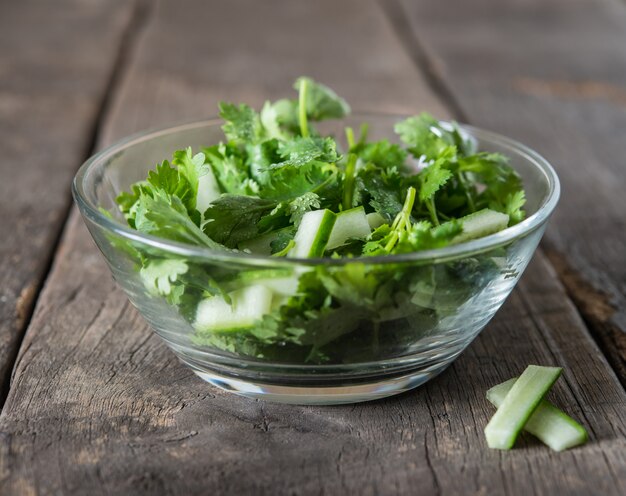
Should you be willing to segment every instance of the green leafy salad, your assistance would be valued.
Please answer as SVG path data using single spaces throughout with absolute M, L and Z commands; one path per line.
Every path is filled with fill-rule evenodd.
M 329 88 L 303 76 L 295 82 L 298 98 L 267 102 L 259 112 L 244 104 L 220 103 L 225 141 L 200 149 L 179 150 L 148 173 L 148 177 L 117 197 L 117 205 L 130 226 L 140 232 L 225 253 L 261 255 L 274 260 L 274 265 L 187 259 L 137 245 L 127 246 L 148 293 L 173 305 L 193 327 L 193 343 L 262 360 L 301 363 L 345 363 L 401 354 L 488 283 L 490 271 L 498 271 L 498 252 L 442 264 L 422 264 L 405 262 L 372 263 L 368 257 L 389 256 L 441 248 L 494 233 L 523 220 L 525 198 L 520 178 L 502 154 L 477 151 L 475 142 L 455 124 L 441 122 L 426 114 L 407 118 L 393 127 L 398 140 L 369 140 L 367 122 L 357 130 L 345 128 L 345 137 L 322 135 L 314 123 L 348 116 L 351 107 Z M 287 259 L 351 259 L 345 264 L 296 264 Z

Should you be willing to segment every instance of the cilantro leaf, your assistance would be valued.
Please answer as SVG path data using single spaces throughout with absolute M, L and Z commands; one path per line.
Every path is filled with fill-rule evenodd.
M 314 192 L 321 196 L 321 191 L 326 185 L 330 185 L 330 189 L 339 188 L 336 180 L 337 168 L 332 165 L 314 161 L 299 167 L 281 167 L 272 170 L 267 182 L 259 192 L 260 197 L 279 201 L 290 200 L 309 192 Z M 331 196 L 331 191 L 326 191 L 324 196 Z
M 221 144 L 202 149 L 210 166 L 222 193 L 245 195 L 255 195 L 259 189 L 258 183 L 254 179 L 250 177 L 249 169 L 245 162 L 246 158 L 239 148 L 231 143 L 227 144 Z
M 421 115 L 410 117 L 395 125 L 394 129 L 404 143 L 408 145 L 410 152 L 417 158 L 423 157 L 428 161 L 437 159 L 448 147 L 454 147 L 456 153 L 467 155 L 473 153 L 474 145 L 470 139 L 463 136 L 455 123 L 451 124 L 440 122 L 429 114 L 423 112 Z
M 219 107 L 220 111 L 220 115 L 226 122 L 222 127 L 224 133 L 228 139 L 238 142 L 258 142 L 264 133 L 258 113 L 246 104 L 241 104 L 238 106 L 234 104 L 226 102 L 220 102 Z
M 307 119 L 314 121 L 319 121 L 327 119 L 342 118 L 350 113 L 350 107 L 346 101 L 340 97 L 330 88 L 309 78 L 301 77 L 295 82 L 294 87 L 296 90 L 300 90 L 302 84 L 306 81 L 307 89 L 306 109 Z
M 209 167 L 205 163 L 205 157 L 204 153 L 193 154 L 191 147 L 188 147 L 187 149 L 174 152 L 173 157 L 172 164 L 176 165 L 181 175 L 185 177 L 190 186 L 190 195 L 189 202 L 193 208 L 195 207 L 199 178 L 209 172 Z M 158 183 L 158 177 L 156 177 L 157 183 L 152 185 L 168 190 Z M 150 178 L 147 179 L 150 183 Z
M 224 247 L 207 237 L 189 215 L 187 209 L 179 198 L 171 195 L 159 189 L 154 189 L 152 195 L 143 192 L 140 196 L 136 210 L 135 225 L 136 229 L 145 233 L 179 242 L 204 246 L 218 250 L 224 250 Z
M 336 162 L 339 158 L 336 151 L 336 142 L 331 138 L 305 137 L 297 137 L 290 141 L 280 142 L 278 149 L 278 154 L 285 159 L 281 162 L 271 165 L 270 169 L 274 169 L 289 166 L 294 167 L 301 167 L 315 161 L 319 162 L 332 163 Z
M 182 274 L 185 274 L 188 270 L 188 265 L 185 261 L 178 259 L 151 259 L 146 262 L 139 272 L 141 278 L 145 286 L 151 294 L 166 296 L 171 304 L 178 304 L 185 288 L 179 285 L 174 285 Z
M 522 189 L 515 192 L 507 194 L 504 200 L 504 205 L 497 204 L 495 201 L 490 204 L 490 208 L 500 211 L 509 215 L 509 225 L 513 225 L 519 223 L 524 219 L 525 215 L 523 208 L 526 202 L 525 193 Z
M 312 192 L 308 192 L 300 196 L 289 202 L 288 208 L 291 215 L 290 218 L 290 222 L 297 227 L 300 223 L 305 213 L 315 209 L 319 209 L 321 205 L 319 195 Z
M 359 169 L 357 180 L 357 197 L 364 203 L 368 202 L 371 207 L 388 221 L 392 220 L 401 210 L 406 189 L 404 185 L 404 179 L 396 168 L 393 167 L 382 171 L 375 166 L 369 165 Z
M 477 210 L 487 207 L 509 214 L 513 223 L 519 222 L 525 215 L 522 209 L 525 199 L 521 177 L 508 163 L 508 158 L 498 153 L 488 153 L 483 152 L 459 159 L 459 170 L 467 175 L 473 184 L 481 185 L 482 191 L 475 193 L 475 206 Z
M 159 189 L 170 195 L 177 196 L 186 207 L 190 213 L 195 209 L 196 199 L 196 191 L 185 174 L 181 174 L 177 169 L 171 167 L 166 159 L 153 170 L 148 173 L 147 183 L 155 189 Z M 204 154 L 197 154 L 202 156 L 202 160 L 204 163 Z
M 372 163 L 377 167 L 385 170 L 393 168 L 402 169 L 405 163 L 407 157 L 407 153 L 403 148 L 396 144 L 392 144 L 387 139 L 375 142 L 367 143 L 359 143 L 352 152 L 357 154 L 360 159 L 366 163 Z
M 443 167 L 443 165 L 447 157 L 442 154 L 435 162 L 426 167 L 419 173 L 418 178 L 420 186 L 419 193 L 419 198 L 421 202 L 426 202 L 432 199 L 437 191 L 443 187 L 452 176 L 450 171 Z M 448 147 L 445 151 L 451 151 Z
M 234 248 L 242 241 L 256 237 L 259 233 L 258 224 L 261 218 L 266 215 L 276 207 L 276 201 L 248 196 L 232 195 L 224 195 L 211 204 L 204 214 L 206 222 L 203 227 L 204 233 L 214 240 L 228 247 Z
M 409 253 L 421 250 L 426 250 L 440 248 L 449 245 L 454 238 L 462 232 L 462 225 L 458 221 L 453 220 L 433 228 L 429 221 L 423 221 L 413 224 L 410 230 L 406 231 L 401 234 L 394 253 Z

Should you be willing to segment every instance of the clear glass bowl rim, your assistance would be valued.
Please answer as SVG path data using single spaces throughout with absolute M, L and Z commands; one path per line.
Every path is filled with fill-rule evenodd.
M 103 214 L 94 200 L 86 191 L 85 184 L 93 170 L 123 150 L 145 141 L 176 132 L 223 124 L 223 120 L 217 117 L 151 129 L 130 135 L 114 143 L 87 159 L 78 170 L 72 182 L 72 194 L 82 214 L 100 227 L 121 237 L 153 247 L 179 256 L 201 258 L 216 261 L 247 263 L 257 265 L 285 266 L 310 265 L 328 265 L 339 266 L 357 262 L 371 264 L 404 263 L 408 262 L 437 263 L 481 253 L 507 244 L 528 234 L 545 223 L 557 205 L 560 193 L 560 184 L 556 172 L 546 159 L 530 148 L 510 138 L 466 124 L 458 124 L 460 128 L 471 136 L 514 151 L 535 166 L 546 176 L 548 183 L 548 192 L 536 212 L 526 218 L 521 222 L 497 233 L 474 240 L 442 248 L 395 255 L 333 259 L 327 258 L 302 259 L 298 258 L 281 258 L 237 252 L 219 251 L 205 247 L 181 243 L 139 232 L 124 224 Z M 380 118 L 390 119 L 394 118 L 403 119 L 412 115 L 375 112 L 354 112 L 347 119 L 359 118 L 365 121 Z

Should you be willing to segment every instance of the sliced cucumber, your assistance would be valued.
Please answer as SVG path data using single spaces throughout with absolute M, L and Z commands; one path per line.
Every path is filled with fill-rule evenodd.
M 560 451 L 586 443 L 588 436 L 584 427 L 544 398 L 525 424 L 524 430 L 535 436 L 545 444 L 555 451 Z M 488 390 L 486 394 L 487 399 L 498 408 L 503 402 L 507 394 L 518 379 L 513 378 Z
M 196 204 L 196 208 L 199 212 L 204 213 L 211 203 L 220 197 L 221 193 L 214 175 L 210 167 L 208 173 L 199 177 Z
M 294 258 L 304 258 L 321 257 L 325 250 L 336 220 L 336 215 L 328 209 L 310 211 L 304 214 L 303 218 L 294 238 L 295 243 L 295 247 L 289 252 L 288 256 Z
M 336 214 L 336 219 L 329 239 L 327 244 L 326 249 L 333 249 L 343 245 L 351 238 L 356 238 L 358 239 L 365 238 L 370 235 L 371 229 L 363 207 L 359 206 Z
M 274 269 L 270 270 L 253 270 L 240 273 L 237 277 L 231 284 L 234 285 L 246 286 L 251 284 L 262 285 L 272 290 L 275 295 L 291 296 L 297 293 L 298 285 L 298 278 L 291 269 Z
M 276 230 L 242 242 L 237 246 L 241 250 L 248 250 L 254 254 L 269 256 L 272 252 L 271 243 L 279 237 L 283 233 L 293 228 L 291 226 Z
M 460 243 L 466 241 L 483 237 L 505 229 L 508 225 L 509 219 L 508 215 L 489 209 L 484 209 L 460 218 L 457 220 L 462 223 L 463 231 L 453 239 L 452 243 Z
M 377 228 L 384 224 L 388 223 L 387 222 L 384 217 L 377 212 L 373 212 L 366 215 L 367 219 L 369 225 L 372 230 Z
M 543 367 L 530 364 L 508 392 L 495 414 L 485 428 L 485 436 L 489 447 L 499 449 L 511 449 L 518 435 L 545 395 L 559 376 L 562 369 L 557 367 Z
M 259 319 L 271 311 L 273 293 L 269 288 L 263 285 L 257 284 L 228 293 L 233 305 L 228 304 L 222 297 L 218 295 L 205 299 L 198 304 L 194 326 L 200 332 L 232 331 L 251 327 Z

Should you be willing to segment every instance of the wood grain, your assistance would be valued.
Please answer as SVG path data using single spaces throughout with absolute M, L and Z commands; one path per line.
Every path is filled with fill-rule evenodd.
M 619 1 L 566 0 L 507 2 L 493 0 L 441 2 L 428 0 L 419 2 L 403 1 L 405 9 L 400 11 L 395 2 L 388 4 L 397 19 L 409 18 L 413 30 L 401 34 L 410 50 L 428 54 L 435 79 L 453 93 L 462 112 L 472 123 L 497 130 L 516 138 L 536 149 L 551 161 L 561 177 L 563 194 L 546 237 L 546 252 L 602 348 L 626 386 L 626 214 L 626 146 L 622 130 L 626 127 L 626 5 Z
M 0 147 L 3 155 L 0 164 L 0 227 L 3 231 L 0 246 L 0 406 L 4 401 L 10 372 L 26 325 L 30 319 L 32 307 L 69 208 L 69 185 L 73 174 L 89 151 L 100 106 L 110 79 L 124 31 L 129 22 L 132 5 L 122 1 L 88 3 L 69 0 L 55 3 L 27 1 L 3 2 L 0 6 Z
M 0 494 L 359 494 L 623 494 L 626 490 L 626 395 L 590 336 L 543 255 L 537 255 L 520 286 L 485 332 L 448 371 L 421 389 L 384 401 L 340 407 L 299 407 L 270 404 L 236 397 L 206 385 L 180 364 L 143 322 L 111 280 L 78 215 L 74 210 L 16 363 L 14 382 L 0 419 Z M 428 88 L 394 37 L 391 27 L 375 5 L 355 0 L 340 2 L 213 2 L 210 13 L 200 0 L 186 2 L 185 15 L 179 14 L 174 1 L 158 3 L 133 53 L 132 62 L 111 108 L 102 137 L 104 143 L 142 127 L 209 114 L 219 98 L 259 102 L 282 93 L 298 72 L 307 72 L 353 97 L 354 106 L 400 107 L 445 114 L 445 107 Z M 593 440 L 587 446 L 557 455 L 529 438 L 510 454 L 487 450 L 482 430 L 493 410 L 484 398 L 486 388 L 519 373 L 529 363 L 565 365 L 567 371 L 555 389 L 553 401 L 587 425 Z M 234 21 L 242 22 L 243 8 L 250 14 L 245 26 L 237 25 L 259 46 L 232 37 Z M 172 26 L 185 26 L 185 36 L 176 36 Z

